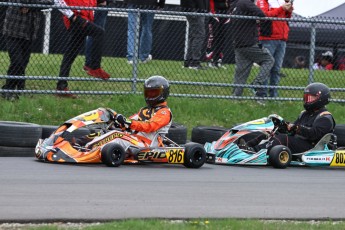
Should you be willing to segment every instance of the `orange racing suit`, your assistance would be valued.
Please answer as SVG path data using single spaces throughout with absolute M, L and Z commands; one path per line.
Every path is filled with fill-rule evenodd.
M 163 135 L 167 134 L 172 122 L 172 114 L 169 107 L 167 105 L 167 101 L 159 104 L 154 107 L 144 107 L 140 109 L 138 113 L 133 115 L 129 117 L 131 121 L 130 129 L 135 132 L 131 135 L 137 139 L 139 144 L 135 145 L 138 147 L 146 147 L 149 145 L 157 147 L 159 145 L 159 141 L 155 139 L 158 137 L 157 134 L 161 134 Z M 119 138 L 114 141 L 121 145 L 126 151 L 132 144 L 128 141 Z

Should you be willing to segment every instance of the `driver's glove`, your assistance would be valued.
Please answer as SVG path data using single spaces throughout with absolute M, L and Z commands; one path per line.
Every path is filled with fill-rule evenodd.
M 132 121 L 121 114 L 117 114 L 116 118 L 115 118 L 117 122 L 121 125 L 121 128 L 123 128 L 127 130 L 130 130 L 130 128 Z
M 292 123 L 290 123 L 289 126 L 289 133 L 290 135 L 294 135 L 299 132 L 300 126 L 298 125 L 296 125 Z

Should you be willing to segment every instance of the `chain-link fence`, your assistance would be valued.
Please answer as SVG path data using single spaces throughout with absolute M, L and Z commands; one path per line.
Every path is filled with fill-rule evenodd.
M 93 52 L 102 54 L 101 66 L 111 77 L 107 80 L 92 77 L 89 71 L 84 69 L 85 63 L 85 33 L 73 44 L 80 49 L 75 51 L 79 54 L 74 61 L 68 74 L 61 70 L 64 57 L 68 60 L 66 53 L 75 47 L 68 46 L 71 32 L 66 29 L 59 9 L 67 9 L 53 6 L 11 4 L 10 8 L 17 11 L 26 8 L 30 11 L 38 11 L 43 14 L 36 40 L 32 41 L 32 52 L 29 60 L 17 60 L 22 66 L 12 66 L 10 60 L 10 55 L 23 58 L 16 54 L 17 47 L 23 39 L 9 39 L 8 35 L 1 35 L 0 44 L 1 67 L 0 78 L 0 85 L 5 86 L 8 81 L 17 81 L 16 87 L 3 87 L 0 91 L 2 95 L 15 92 L 27 94 L 56 94 L 61 82 L 64 87 L 68 87 L 71 93 L 78 94 L 120 94 L 141 93 L 144 79 L 152 75 L 163 75 L 171 82 L 171 95 L 178 96 L 247 99 L 255 99 L 251 83 L 259 71 L 259 63 L 254 63 L 251 69 L 249 78 L 245 84 L 234 85 L 235 59 L 233 43 L 233 35 L 241 32 L 232 28 L 232 20 L 259 20 L 255 17 L 219 14 L 204 14 L 183 12 L 179 9 L 166 9 L 157 11 L 119 7 L 113 8 L 71 7 L 72 9 L 85 10 L 107 13 L 104 37 L 101 42 L 102 48 L 94 49 Z M 344 89 L 345 83 L 345 21 L 341 19 L 319 18 L 307 19 L 296 17 L 278 20 L 288 21 L 290 29 L 282 68 L 279 74 L 280 80 L 279 86 L 262 86 L 268 88 L 278 88 L 279 97 L 265 99 L 270 100 L 300 100 L 302 89 L 310 82 L 323 82 L 332 88 L 333 93 L 332 97 L 336 101 L 345 101 Z M 203 47 L 201 51 L 203 68 L 198 69 L 186 67 L 184 61 L 188 46 L 189 25 L 185 16 L 205 17 L 205 35 Z M 153 37 L 152 48 L 150 52 L 152 59 L 148 58 L 141 60 L 138 51 L 140 47 L 140 22 L 139 18 L 148 13 L 154 15 L 152 31 Z M 128 54 L 128 12 L 132 14 L 133 18 L 136 22 L 132 48 L 135 52 L 129 63 Z M 4 22 L 9 3 L 0 3 L 0 27 L 4 28 Z M 213 58 L 209 48 L 211 42 L 219 42 L 220 58 Z M 210 23 L 216 23 L 224 19 L 220 34 L 209 34 L 216 28 Z M 233 86 L 243 87 L 244 91 L 242 96 L 233 96 Z M 29 47 L 28 40 L 24 38 L 25 46 Z M 33 24 L 28 30 L 33 32 Z M 265 18 L 270 21 L 278 18 Z M 77 30 L 83 30 L 83 25 Z M 320 70 L 325 67 L 330 70 Z

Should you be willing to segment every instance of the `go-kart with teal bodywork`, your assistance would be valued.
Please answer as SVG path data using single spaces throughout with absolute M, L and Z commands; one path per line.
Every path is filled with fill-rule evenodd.
M 276 132 L 287 132 L 287 124 L 281 116 L 274 114 L 267 117 L 247 122 L 232 128 L 216 141 L 209 143 L 205 143 L 204 147 L 207 153 L 207 163 L 234 165 L 270 165 L 276 168 L 285 168 L 290 165 L 309 166 L 329 166 L 334 167 L 345 166 L 345 148 L 343 147 L 337 148 L 337 138 L 335 134 L 326 134 L 313 148 L 305 152 L 292 154 L 288 147 L 281 145 L 272 147 L 270 151 L 263 149 L 256 151 L 252 148 L 246 147 L 244 143 L 259 135 L 265 134 L 268 137 L 261 142 L 263 143 L 269 141 Z

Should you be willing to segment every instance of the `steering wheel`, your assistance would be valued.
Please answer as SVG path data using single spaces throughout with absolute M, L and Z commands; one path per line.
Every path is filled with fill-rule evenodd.
M 272 114 L 267 117 L 270 119 L 271 119 L 275 127 L 277 127 L 279 132 L 283 133 L 287 133 L 288 131 L 288 123 L 280 116 L 276 114 Z

